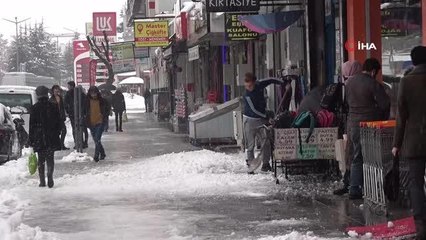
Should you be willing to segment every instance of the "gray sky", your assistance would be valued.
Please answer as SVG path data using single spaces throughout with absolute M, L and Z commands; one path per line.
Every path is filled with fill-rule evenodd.
M 120 22 L 119 14 L 122 8 L 125 4 L 126 0 L 1 0 L 0 15 L 0 33 L 8 38 L 15 35 L 15 25 L 6 21 L 2 20 L 4 18 L 12 20 L 16 17 L 18 17 L 18 21 L 30 17 L 32 18 L 26 23 L 32 23 L 44 21 L 46 28 L 49 33 L 71 33 L 63 28 L 75 29 L 82 33 L 85 33 L 85 22 L 91 22 L 93 12 L 117 12 L 117 22 Z M 65 41 L 66 39 L 61 40 Z

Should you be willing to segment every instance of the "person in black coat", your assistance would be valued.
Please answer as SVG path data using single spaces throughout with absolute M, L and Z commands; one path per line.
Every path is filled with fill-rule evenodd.
M 109 117 L 111 113 L 112 105 L 112 96 L 113 96 L 112 92 L 106 89 L 102 89 L 100 92 L 102 97 L 105 101 L 107 111 L 107 115 L 105 116 L 104 117 L 104 131 L 107 132 L 108 132 L 109 128 Z
M 53 180 L 54 162 L 54 152 L 61 149 L 60 139 L 59 137 L 62 125 L 59 111 L 57 105 L 48 101 L 48 95 L 49 89 L 43 85 L 36 88 L 36 94 L 38 98 L 38 102 L 31 107 L 30 112 L 29 135 L 29 144 L 34 150 L 34 152 L 38 153 L 38 168 L 40 180 L 40 187 L 46 187 L 45 174 L 45 163 L 47 163 L 47 175 L 49 188 L 52 188 L 54 184 Z
M 112 105 L 115 115 L 116 129 L 117 133 L 118 131 L 123 132 L 122 127 L 122 120 L 123 112 L 126 111 L 126 106 L 124 96 L 122 92 L 118 89 L 114 94 L 112 97 Z
M 54 85 L 51 90 L 52 95 L 49 101 L 55 104 L 57 107 L 59 111 L 59 115 L 61 120 L 61 135 L 60 139 L 61 145 L 61 150 L 69 150 L 69 148 L 66 148 L 64 144 L 65 139 L 67 132 L 66 126 L 65 124 L 66 118 L 65 109 L 65 105 L 61 93 L 62 95 L 62 91 L 59 85 Z
M 76 127 L 75 123 L 74 104 L 74 94 L 75 84 L 73 81 L 69 81 L 71 82 L 68 82 L 68 89 L 69 89 L 65 95 L 64 102 L 64 108 L 70 119 L 73 133 L 74 142 L 76 142 L 76 135 L 75 137 L 76 132 L 75 131 Z M 87 148 L 88 146 L 88 131 L 86 126 L 84 126 L 83 129 L 84 139 L 83 144 L 83 148 Z M 81 98 L 82 100 L 83 112 L 87 111 L 84 109 L 86 100 L 86 96 L 83 92 Z M 85 121 L 83 121 L 83 124 L 85 124 Z

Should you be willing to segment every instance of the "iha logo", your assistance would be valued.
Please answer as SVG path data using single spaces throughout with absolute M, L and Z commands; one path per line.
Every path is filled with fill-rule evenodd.
M 352 40 L 348 40 L 345 44 L 345 49 L 349 52 L 353 52 L 356 50 L 362 51 L 363 50 L 377 50 L 377 48 L 374 43 L 366 43 L 359 41 L 356 42 Z

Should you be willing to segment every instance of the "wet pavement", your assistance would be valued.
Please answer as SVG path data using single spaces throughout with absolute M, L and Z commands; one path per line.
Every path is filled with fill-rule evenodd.
M 347 226 L 362 225 L 366 222 L 360 207 L 362 201 L 350 201 L 343 197 L 334 197 L 330 193 L 310 194 L 294 194 L 282 190 L 271 181 L 271 188 L 279 189 L 269 195 L 256 194 L 246 195 L 211 196 L 205 197 L 186 195 L 170 195 L 162 196 L 152 195 L 148 192 L 118 190 L 102 193 L 85 194 L 57 192 L 49 189 L 23 188 L 17 191 L 21 197 L 31 195 L 31 204 L 26 212 L 24 223 L 32 227 L 39 226 L 44 232 L 53 232 L 61 239 L 97 239 L 102 240 L 131 239 L 256 239 L 267 236 L 279 236 L 295 231 L 304 233 L 311 232 L 318 236 L 342 239 L 346 237 L 344 230 Z M 125 133 L 107 133 L 103 140 L 109 158 L 104 162 L 64 163 L 57 160 L 55 176 L 62 177 L 68 174 L 73 175 L 83 174 L 92 171 L 112 170 L 119 165 L 134 163 L 151 157 L 176 152 L 198 150 L 189 144 L 185 136 L 170 132 L 166 124 L 155 122 L 149 115 L 141 114 L 129 115 L 129 121 L 124 126 Z M 66 152 L 57 153 L 56 159 L 60 159 Z M 93 154 L 93 149 L 89 148 L 88 152 Z M 291 185 L 290 181 L 283 185 Z

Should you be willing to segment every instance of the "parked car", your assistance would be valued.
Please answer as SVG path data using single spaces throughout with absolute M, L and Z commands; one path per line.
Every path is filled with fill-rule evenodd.
M 10 108 L 12 115 L 22 115 L 22 119 L 23 119 L 25 123 L 24 129 L 29 133 L 29 110 L 37 101 L 37 99 L 35 91 L 36 87 L 22 86 L 0 86 L 0 103 Z M 23 110 L 23 113 L 20 111 Z
M 0 164 L 12 159 L 16 159 L 21 156 L 23 147 L 27 144 L 29 128 L 29 110 L 31 107 L 37 100 L 34 87 L 16 86 L 0 86 L 0 100 L 1 106 L 0 111 L 2 111 L 0 119 Z

